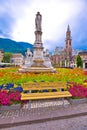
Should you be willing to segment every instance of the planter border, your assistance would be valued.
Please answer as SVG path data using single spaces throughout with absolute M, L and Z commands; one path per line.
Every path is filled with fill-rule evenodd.
M 4 111 L 13 110 L 19 110 L 21 108 L 21 104 L 13 104 L 15 105 L 7 106 L 0 106 L 0 111 Z
M 70 98 L 69 99 L 70 104 L 74 105 L 79 104 L 87 103 L 87 98 L 78 99 L 74 99 Z

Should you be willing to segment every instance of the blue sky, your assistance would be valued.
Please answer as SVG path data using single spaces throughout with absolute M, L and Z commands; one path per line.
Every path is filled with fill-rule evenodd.
M 43 34 L 42 37 L 42 41 L 44 45 L 44 47 L 49 49 L 50 50 L 56 49 L 54 48 L 57 46 L 65 46 L 65 42 L 66 32 L 68 24 L 70 25 L 71 32 L 72 38 L 72 44 L 73 48 L 79 49 L 83 49 L 87 50 L 87 0 L 0 0 L 0 37 L 5 38 L 9 38 L 18 41 L 23 41 L 28 42 L 33 44 L 35 40 L 35 34 L 34 36 L 35 27 L 35 16 L 38 11 L 42 14 L 42 30 Z

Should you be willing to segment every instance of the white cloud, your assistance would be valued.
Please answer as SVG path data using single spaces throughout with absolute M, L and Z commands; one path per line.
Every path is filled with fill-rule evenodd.
M 24 41 L 32 43 L 34 43 L 35 39 L 34 30 L 35 32 L 35 15 L 39 10 L 42 15 L 42 32 L 43 30 L 42 40 L 44 44 L 45 47 L 51 48 L 57 46 L 56 43 L 61 44 L 61 41 L 59 40 L 64 39 L 65 41 L 65 35 L 68 23 L 69 25 L 70 23 L 70 27 L 73 33 L 74 33 L 76 28 L 77 28 L 78 24 L 78 19 L 83 10 L 85 6 L 85 0 L 33 0 L 30 2 L 29 0 L 25 0 L 21 2 L 21 0 L 16 0 L 16 2 L 11 1 L 12 0 L 8 0 L 6 1 L 10 1 L 10 12 L 8 7 L 8 11 L 15 19 L 15 22 L 12 27 L 12 33 L 11 35 L 12 39 L 19 41 Z M 51 45 L 47 45 L 47 42 L 44 41 L 51 41 Z M 9 7 L 8 3 L 4 6 Z M 52 43 L 53 41 L 53 45 Z

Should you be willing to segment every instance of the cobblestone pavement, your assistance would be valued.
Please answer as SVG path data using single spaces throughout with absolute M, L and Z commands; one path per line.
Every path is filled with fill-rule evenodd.
M 17 117 L 21 117 L 20 116 L 22 117 L 25 116 L 29 114 L 29 115 L 35 113 L 36 110 L 38 113 L 40 107 L 42 110 L 42 108 L 46 108 L 50 107 L 50 109 L 56 106 L 57 107 L 58 106 L 62 106 L 62 101 L 57 99 L 52 99 L 54 100 L 40 100 L 31 102 L 31 109 L 29 112 L 28 107 L 28 103 L 27 103 L 23 106 L 21 110 L 17 110 L 13 111 L 15 110 L 5 111 L 1 111 L 0 114 L 0 119 L 6 119 L 13 118 L 13 119 Z M 70 103 L 66 100 L 64 100 L 64 104 L 67 105 Z
M 86 119 L 87 121 L 87 116 L 73 117 L 75 118 L 66 119 L 60 120 L 62 119 L 58 119 L 59 118 L 62 116 L 67 116 L 75 114 L 84 113 L 87 115 L 87 105 L 86 103 L 77 105 L 71 105 L 67 102 L 69 101 L 64 100 L 65 104 L 65 107 L 60 106 L 63 104 L 59 101 L 61 100 L 42 100 L 44 101 L 32 102 L 31 104 L 31 108 L 33 109 L 29 110 L 26 108 L 28 108 L 28 104 L 26 104 L 23 108 L 19 110 L 1 111 L 0 112 L 0 130 L 30 130 L 28 129 L 32 130 L 87 130 Z M 53 117 L 57 117 L 58 118 L 56 120 L 51 120 L 49 121 L 47 120 L 43 122 L 43 121 L 39 123 L 32 123 L 33 121 L 38 120 L 46 119 L 51 118 L 55 118 Z M 18 126 L 14 125 L 14 127 L 5 128 L 4 125 L 9 123 L 13 125 L 15 123 L 19 123 L 19 125 Z M 31 123 L 28 122 L 31 121 Z M 20 123 L 21 121 L 21 125 Z M 22 123 L 23 121 L 23 125 Z M 26 123 L 27 121 L 27 125 Z M 77 129 L 76 128 L 77 126 Z M 70 129 L 71 128 L 73 129 Z
M 31 124 L 29 125 L 20 126 L 16 127 L 18 126 L 12 128 L 0 129 L 3 130 L 87 130 L 87 116 L 83 117 L 80 118 L 78 117 L 79 118 L 66 119 L 62 120 L 50 121 L 42 123 Z

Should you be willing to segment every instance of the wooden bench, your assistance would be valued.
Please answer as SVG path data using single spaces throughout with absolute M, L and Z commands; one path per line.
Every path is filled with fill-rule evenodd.
M 64 98 L 67 98 L 72 96 L 68 90 L 67 91 L 67 87 L 66 83 L 58 82 L 37 82 L 33 83 L 26 83 L 23 85 L 23 89 L 24 91 L 28 91 L 28 93 L 22 93 L 21 96 L 21 100 L 29 100 L 30 103 L 30 100 L 34 100 L 45 99 L 62 98 L 63 104 L 64 107 Z M 56 92 L 52 92 L 52 90 L 57 90 Z M 44 92 L 47 90 L 48 90 L 48 92 Z M 34 93 L 31 92 L 34 91 Z M 30 108 L 30 105 L 29 106 Z

